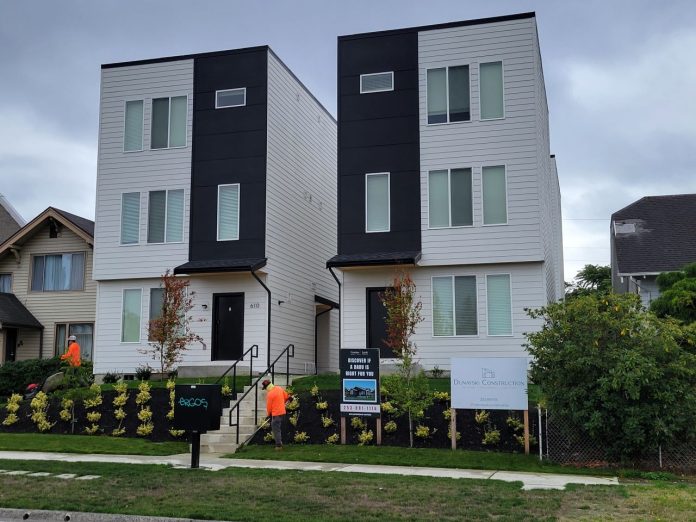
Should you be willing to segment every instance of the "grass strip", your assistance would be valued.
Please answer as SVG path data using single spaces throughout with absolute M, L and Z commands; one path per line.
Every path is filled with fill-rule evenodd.
M 114 454 L 155 456 L 185 453 L 189 451 L 188 444 L 184 442 L 173 441 L 169 442 L 153 442 L 144 439 L 126 438 L 118 438 L 106 436 L 68 435 L 27 433 L 0 433 L 0 451 L 33 451 L 90 454 Z

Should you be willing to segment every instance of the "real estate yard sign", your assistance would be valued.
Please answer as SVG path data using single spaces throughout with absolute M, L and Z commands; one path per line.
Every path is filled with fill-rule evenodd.
M 341 349 L 339 362 L 341 377 L 341 401 L 340 408 L 341 416 L 380 417 L 379 370 L 379 349 L 368 348 L 370 349 Z
M 451 385 L 452 407 L 459 409 L 513 410 L 528 410 L 527 387 L 527 358 L 523 357 L 509 358 L 471 358 L 451 358 Z

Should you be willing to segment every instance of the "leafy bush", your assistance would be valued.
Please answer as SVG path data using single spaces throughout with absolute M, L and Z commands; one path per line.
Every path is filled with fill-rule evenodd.
M 2 424 L 6 426 L 10 426 L 14 424 L 19 420 L 17 414 L 17 413 L 20 408 L 20 404 L 22 400 L 22 395 L 18 394 L 12 394 L 8 400 L 7 404 L 5 405 L 5 409 L 7 412 L 6 418 L 3 420 Z
M 336 444 L 339 440 L 339 435 L 336 433 L 334 433 L 326 438 L 325 443 L 326 441 L 326 444 L 332 445 Z
M 696 322 L 696 262 L 683 267 L 682 271 L 662 273 L 656 279 L 661 292 L 660 296 L 651 303 L 650 309 L 661 317 L 670 316 L 687 324 Z
M 432 377 L 435 378 L 441 378 L 444 374 L 444 370 L 443 370 L 437 365 L 435 365 L 431 370 L 430 372 Z
M 61 367 L 59 358 L 55 357 L 50 359 L 33 359 L 24 361 L 6 362 L 0 366 L 0 396 L 9 396 L 13 393 L 23 393 L 28 384 L 34 383 L 41 384 L 49 376 L 59 371 Z
M 500 442 L 501 434 L 499 430 L 495 428 L 490 428 L 485 431 L 482 442 L 485 445 L 495 445 Z M 451 432 L 450 437 L 451 439 Z
M 425 439 L 429 437 L 430 435 L 430 429 L 428 426 L 422 425 L 418 425 L 415 430 L 415 435 L 416 437 Z
M 309 437 L 306 432 L 297 432 L 294 436 L 294 442 L 297 443 L 303 443 L 308 441 Z
M 113 372 L 109 372 L 104 375 L 103 379 L 103 383 L 108 384 L 116 384 L 119 380 L 121 377 L 121 375 L 117 373 Z
M 136 370 L 136 377 L 138 380 L 145 381 L 150 380 L 152 373 L 152 368 L 148 365 L 140 365 Z
M 529 312 L 530 316 L 543 320 L 542 330 L 527 335 L 529 352 L 532 356 L 531 374 L 534 381 L 539 384 L 548 400 L 548 408 L 561 417 L 572 432 L 585 434 L 605 448 L 608 458 L 614 460 L 634 459 L 662 444 L 678 441 L 687 442 L 696 438 L 696 355 L 692 354 L 694 338 L 687 338 L 689 332 L 672 320 L 661 320 L 641 307 L 638 297 L 630 293 L 583 296 Z
M 363 430 L 366 428 L 366 424 L 359 416 L 355 416 L 351 418 L 351 425 L 353 429 L 358 430 Z
M 374 435 L 374 434 L 372 430 L 363 430 L 358 436 L 358 444 L 359 446 L 363 446 L 368 444 L 373 441 Z
M 394 433 L 397 429 L 397 424 L 395 421 L 391 420 L 384 424 L 383 428 L 386 433 Z

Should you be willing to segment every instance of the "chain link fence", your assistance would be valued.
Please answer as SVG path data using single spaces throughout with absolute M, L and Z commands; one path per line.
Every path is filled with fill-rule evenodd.
M 601 444 L 593 440 L 587 435 L 568 425 L 560 415 L 555 415 L 547 410 L 542 410 L 541 417 L 539 439 L 541 443 L 540 452 L 543 458 L 560 464 L 575 465 L 589 467 L 598 466 L 604 466 L 608 464 L 605 451 Z M 682 444 L 651 448 L 640 461 L 633 463 L 637 467 L 650 470 L 663 470 L 681 472 L 696 472 L 696 445 Z

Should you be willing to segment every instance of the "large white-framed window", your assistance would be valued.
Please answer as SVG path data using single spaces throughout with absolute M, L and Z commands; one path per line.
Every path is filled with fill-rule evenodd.
M 479 80 L 480 116 L 481 120 L 500 119 L 504 118 L 504 84 L 503 61 L 496 61 L 494 62 L 479 63 Z
M 12 293 L 12 273 L 0 273 L 0 293 Z
M 239 240 L 240 196 L 240 184 L 234 184 L 218 185 L 218 199 L 217 203 L 218 207 L 217 216 L 217 241 L 224 241 Z
M 511 282 L 511 278 L 510 274 L 487 274 L 486 279 L 488 336 L 511 336 L 513 328 L 512 323 Z
M 470 96 L 470 82 L 469 65 L 458 65 L 446 67 L 426 69 L 427 97 L 427 124 L 438 124 L 471 121 Z
M 177 243 L 183 241 L 184 197 L 184 189 L 153 191 L 149 192 L 148 219 L 148 243 Z
M 152 98 L 151 136 L 150 149 L 161 149 L 183 147 L 187 146 L 187 120 L 188 100 L 188 96 L 177 96 L 173 97 Z
M 473 226 L 473 191 L 472 168 L 456 168 L 430 171 L 428 176 L 429 229 L 441 228 Z
M 384 72 L 364 74 L 360 74 L 360 94 L 364 94 L 381 92 L 394 91 L 394 74 L 392 70 L 388 72 Z
M 32 268 L 31 291 L 36 292 L 79 291 L 84 290 L 85 252 L 75 252 L 73 253 L 63 253 L 32 256 Z
M 478 312 L 476 275 L 463 275 L 461 276 L 436 276 L 432 278 L 432 336 L 478 336 Z
M 122 343 L 140 343 L 142 296 L 142 288 L 123 289 L 122 300 L 121 340 Z
M 221 90 L 217 90 L 215 96 L 215 108 L 217 109 L 238 107 L 246 105 L 246 87 L 242 88 L 238 88 Z
M 64 354 L 67 349 L 67 339 L 69 335 L 74 335 L 80 347 L 80 355 L 82 360 L 92 360 L 93 344 L 93 333 L 94 327 L 93 323 L 56 323 L 55 328 L 54 355 L 58 356 Z
M 502 165 L 495 166 L 482 166 L 482 188 L 483 210 L 483 225 L 498 225 L 507 224 L 508 220 L 507 203 L 507 194 L 506 167 Z
M 377 232 L 388 232 L 390 229 L 390 173 L 370 173 L 365 175 L 365 214 L 366 232 L 370 233 Z
M 130 100 L 125 102 L 124 129 L 124 143 L 123 148 L 124 152 L 143 151 L 143 133 L 144 117 L 143 100 Z
M 122 193 L 121 210 L 121 232 L 120 243 L 123 245 L 139 244 L 140 218 L 140 192 L 132 192 L 130 193 Z

